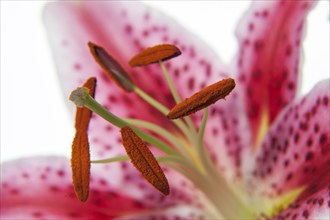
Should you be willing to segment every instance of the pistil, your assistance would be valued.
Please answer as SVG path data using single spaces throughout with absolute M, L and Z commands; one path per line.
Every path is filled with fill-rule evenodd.
M 82 107 L 77 107 L 76 110 L 75 127 L 76 131 L 72 145 L 71 161 L 72 173 L 72 178 L 75 192 L 77 196 L 80 201 L 85 202 L 88 198 L 89 192 L 90 170 L 90 158 L 88 137 L 87 133 L 90 119 L 92 112 L 88 108 Z M 89 96 L 94 96 L 95 92 L 96 82 L 96 78 L 90 78 L 84 85 L 86 88 L 85 92 L 88 92 Z

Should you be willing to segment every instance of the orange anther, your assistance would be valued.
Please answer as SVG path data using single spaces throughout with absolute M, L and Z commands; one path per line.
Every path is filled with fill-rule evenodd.
M 95 60 L 101 67 L 117 85 L 127 92 L 129 92 L 133 91 L 133 86 L 132 88 L 133 83 L 127 72 L 124 69 L 119 63 L 118 61 L 113 58 L 110 54 L 108 54 L 106 50 L 100 46 L 97 45 L 89 41 L 88 45 L 93 56 Z
M 87 132 L 82 130 L 77 130 L 72 145 L 71 163 L 72 173 L 72 177 L 75 193 L 78 199 L 83 202 L 87 200 L 89 193 L 90 171 L 90 158 L 88 138 Z
M 135 134 L 135 132 L 129 127 L 122 127 L 121 130 L 122 139 L 125 149 L 133 164 L 146 180 L 150 183 L 157 189 L 165 195 L 169 195 L 169 185 L 167 180 L 164 174 L 157 161 L 149 149 L 141 138 Z
M 141 66 L 143 66 L 161 61 L 167 60 L 175 57 L 181 55 L 181 51 L 174 45 L 170 44 L 160 44 L 162 45 L 158 45 L 151 47 L 150 47 L 142 51 L 136 55 L 129 61 L 129 65 L 132 67 Z
M 205 88 L 196 93 L 190 97 L 184 100 L 180 103 L 173 107 L 167 115 L 168 119 L 175 119 L 190 115 L 214 103 L 220 99 L 224 98 L 233 90 L 236 84 L 233 78 L 229 78 L 220 81 Z

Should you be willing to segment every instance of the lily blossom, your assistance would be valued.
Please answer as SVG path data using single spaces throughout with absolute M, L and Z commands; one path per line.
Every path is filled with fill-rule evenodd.
M 84 204 L 76 198 L 72 183 L 70 163 L 66 158 L 54 157 L 28 158 L 2 164 L 1 187 L 1 218 L 6 219 L 231 219 L 328 219 L 330 215 L 330 92 L 328 79 L 320 82 L 306 95 L 298 97 L 300 57 L 305 18 L 314 5 L 315 1 L 255 1 L 242 19 L 237 30 L 239 49 L 238 54 L 230 65 L 225 66 L 206 44 L 171 19 L 157 11 L 137 2 L 105 1 L 60 2 L 49 3 L 44 12 L 45 22 L 64 92 L 67 96 L 93 75 L 98 80 L 94 99 L 115 116 L 148 130 L 158 126 L 154 131 L 168 134 L 156 140 L 165 142 L 169 153 L 173 151 L 181 163 L 171 159 L 166 152 L 148 145 L 151 151 L 159 158 L 165 154 L 166 161 L 159 160 L 170 187 L 169 195 L 165 196 L 146 181 L 122 155 L 126 155 L 119 129 L 93 112 L 88 131 L 92 161 L 122 157 L 123 161 L 97 164 L 92 164 L 88 199 Z M 164 68 L 168 71 L 179 96 L 183 99 L 220 80 L 231 77 L 236 80 L 236 87 L 226 98 L 208 107 L 209 111 L 200 111 L 183 119 L 169 120 L 163 112 L 156 110 L 152 104 L 143 100 L 136 91 L 126 93 L 104 72 L 93 58 L 87 45 L 90 41 L 101 46 L 118 61 L 127 72 L 136 86 L 166 108 L 172 108 L 177 102 L 163 75 Z M 180 56 L 162 63 L 133 68 L 127 62 L 144 48 L 163 43 L 174 44 L 183 52 Z

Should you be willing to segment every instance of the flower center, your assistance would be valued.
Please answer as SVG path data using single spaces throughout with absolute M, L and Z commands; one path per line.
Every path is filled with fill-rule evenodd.
M 208 106 L 227 96 L 235 86 L 235 81 L 229 78 L 220 81 L 205 88 L 186 99 L 182 101 L 162 61 L 172 58 L 181 54 L 178 48 L 173 45 L 160 45 L 144 50 L 129 61 L 131 66 L 140 66 L 158 62 L 164 74 L 174 99 L 177 104 L 170 110 L 135 85 L 126 72 L 115 59 L 101 47 L 89 42 L 91 51 L 95 59 L 116 83 L 127 92 L 134 92 L 145 101 L 167 117 L 181 132 L 174 134 L 158 125 L 147 121 L 133 118 L 120 118 L 111 113 L 101 105 L 89 94 L 89 90 L 84 87 L 79 88 L 71 93 L 70 99 L 78 106 L 87 108 L 121 129 L 123 144 L 128 154 L 113 158 L 91 161 L 91 163 L 110 163 L 129 159 L 141 173 L 143 177 L 162 193 L 166 195 L 171 192 L 166 187 L 167 180 L 157 163 L 163 164 L 172 168 L 186 177 L 204 194 L 209 203 L 208 209 L 214 216 L 229 219 L 253 218 L 252 213 L 228 184 L 222 175 L 218 171 L 205 148 L 203 138 L 208 116 Z M 204 108 L 204 113 L 200 127 L 196 128 L 189 115 Z M 162 151 L 163 155 L 155 158 L 144 142 L 148 143 Z M 145 129 L 157 135 L 150 135 Z M 149 170 L 153 171 L 151 177 Z M 82 185 L 79 181 L 76 185 Z

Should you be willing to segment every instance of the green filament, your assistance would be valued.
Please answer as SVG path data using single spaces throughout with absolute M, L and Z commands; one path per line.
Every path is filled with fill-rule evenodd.
M 165 66 L 162 61 L 159 61 L 159 63 L 166 79 L 170 89 L 172 95 L 174 99 L 177 104 L 181 102 L 181 99 L 174 85 L 173 81 L 170 76 Z M 195 130 L 195 128 L 191 119 L 189 118 L 191 117 L 184 117 L 184 119 L 188 125 L 189 128 L 191 132 L 194 132 Z
M 124 161 L 129 160 L 129 157 L 126 155 L 122 155 L 124 156 L 120 156 L 107 159 L 97 160 L 92 160 L 91 163 L 98 164 L 110 163 L 115 162 Z

